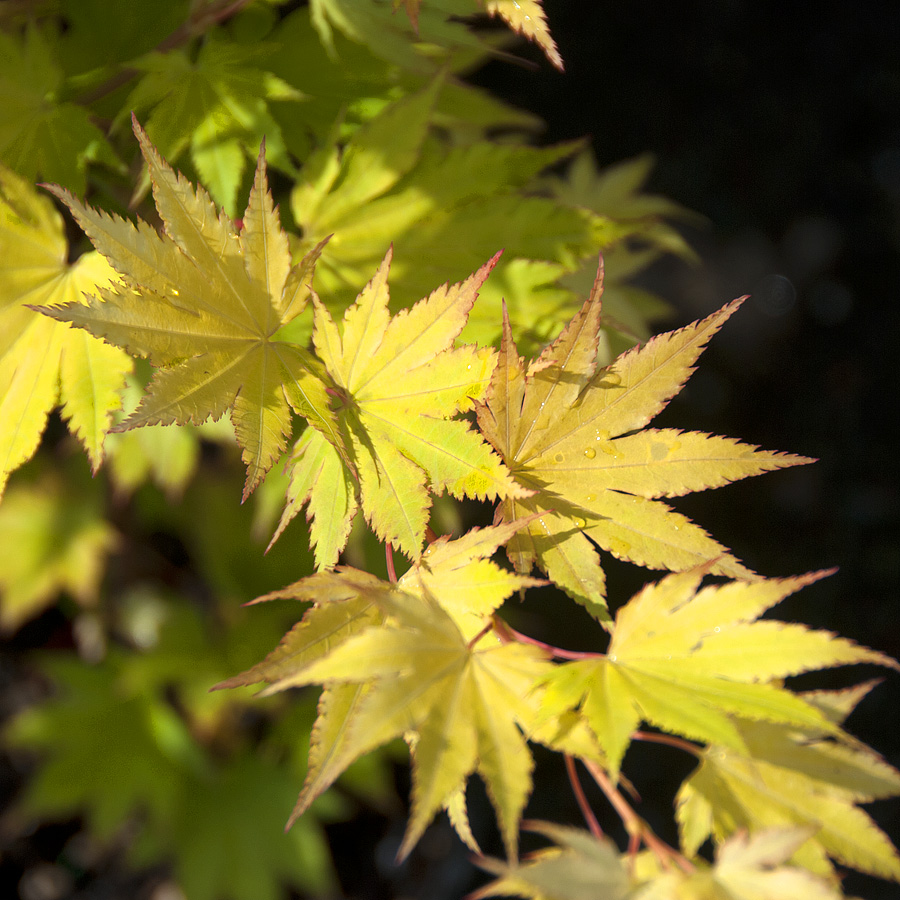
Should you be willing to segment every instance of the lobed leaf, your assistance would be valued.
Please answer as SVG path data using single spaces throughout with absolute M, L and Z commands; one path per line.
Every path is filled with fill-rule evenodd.
M 287 243 L 268 190 L 264 156 L 260 153 L 246 217 L 249 225 L 243 234 L 214 205 L 203 189 L 196 190 L 164 162 L 135 121 L 134 128 L 150 171 L 156 203 L 166 231 L 161 236 L 143 223 L 134 225 L 118 217 L 90 209 L 59 188 L 52 191 L 67 204 L 96 247 L 117 269 L 123 283 L 101 290 L 84 305 L 64 304 L 42 309 L 47 315 L 76 325 L 136 355 L 148 357 L 157 370 L 140 407 L 114 429 L 120 431 L 151 424 L 196 424 L 229 412 L 247 469 L 245 499 L 284 450 L 291 431 L 291 410 L 300 413 L 334 443 L 338 440 L 320 365 L 304 349 L 274 337 L 289 315 L 297 315 L 305 299 L 310 271 L 320 247 L 299 265 L 300 275 L 292 275 Z
M 745 739 L 734 717 L 839 735 L 839 730 L 816 705 L 780 686 L 777 680 L 788 674 L 846 664 L 873 663 L 899 668 L 897 663 L 885 655 L 826 633 L 774 621 L 750 621 L 786 596 L 829 573 L 814 573 L 802 577 L 710 586 L 698 592 L 703 570 L 670 575 L 657 584 L 650 584 L 618 611 L 607 654 L 560 665 L 548 677 L 542 703 L 549 713 L 578 709 L 597 737 L 615 775 L 634 732 L 642 720 L 685 737 L 746 753 Z
M 388 310 L 389 294 L 387 279 L 391 258 L 390 251 L 378 271 L 345 314 L 341 332 L 324 305 L 315 297 L 314 345 L 338 393 L 337 419 L 345 445 L 343 476 L 333 452 L 311 439 L 297 445 L 288 506 L 279 526 L 279 532 L 307 501 L 319 565 L 332 566 L 342 548 L 357 501 L 379 539 L 399 547 L 407 556 L 418 558 L 424 538 L 431 491 L 478 498 L 526 495 L 494 453 L 464 421 L 450 419 L 484 392 L 493 362 L 492 350 L 453 346 L 481 286 L 496 260 L 496 256 L 463 283 L 437 289 L 425 299 L 392 318 Z M 319 519 L 337 510 L 336 524 L 328 533 Z M 312 485 L 315 467 L 328 476 L 325 486 Z M 358 494 L 350 496 L 351 482 L 358 482 Z M 336 498 L 331 508 L 325 496 Z
M 525 573 L 536 563 L 559 586 L 602 621 L 610 622 L 605 603 L 605 580 L 594 545 L 619 557 L 647 567 L 683 571 L 708 562 L 712 572 L 736 578 L 752 578 L 754 574 L 695 524 L 656 499 L 685 494 L 782 467 L 810 462 L 807 458 L 766 452 L 730 439 L 669 429 L 641 431 L 681 388 L 707 342 L 739 305 L 740 300 L 685 328 L 653 338 L 646 345 L 626 352 L 606 368 L 597 369 L 603 271 L 602 264 L 589 299 L 561 333 L 527 368 L 518 355 L 507 317 L 499 357 L 485 401 L 477 406 L 479 428 L 503 458 L 517 480 L 534 492 L 530 497 L 504 499 L 497 508 L 495 524 L 532 515 L 532 523 L 512 537 L 507 550 L 518 572 Z
M 53 304 L 68 303 L 73 309 L 84 308 L 83 294 L 100 291 L 115 280 L 116 273 L 98 253 L 86 253 L 70 265 L 62 220 L 48 199 L 39 196 L 31 186 L 0 165 L 0 371 L 0 474 L 0 497 L 10 474 L 35 454 L 50 412 L 61 402 L 63 417 L 86 451 L 95 473 L 103 461 L 105 438 L 115 411 L 121 407 L 120 392 L 133 363 L 122 351 L 53 322 L 33 311 Z

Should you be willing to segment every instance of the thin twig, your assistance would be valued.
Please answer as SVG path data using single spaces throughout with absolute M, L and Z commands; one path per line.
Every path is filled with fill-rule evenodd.
M 546 651 L 556 658 L 576 660 L 587 659 L 597 659 L 604 655 L 596 652 L 590 652 L 572 651 L 561 648 L 555 646 L 519 632 L 504 622 L 504 624 L 510 638 L 518 642 L 531 644 L 537 646 Z
M 696 757 L 700 757 L 702 753 L 701 747 L 686 740 L 675 736 L 664 734 L 644 732 L 639 730 L 632 733 L 631 739 L 668 745 L 684 751 Z
M 385 552 L 388 578 L 390 582 L 395 584 L 398 581 L 394 565 L 393 550 L 393 545 L 389 542 L 385 542 Z
M 582 759 L 583 763 L 620 817 L 630 837 L 628 852 L 632 856 L 636 853 L 639 843 L 643 842 L 660 860 L 664 867 L 668 868 L 669 864 L 673 862 L 686 873 L 693 873 L 695 866 L 680 853 L 661 840 L 634 810 L 610 780 L 606 772 L 596 763 L 588 759 Z
M 588 802 L 578 777 L 573 758 L 568 754 L 564 754 L 567 775 L 577 802 L 590 831 L 599 841 L 603 836 L 603 832 Z

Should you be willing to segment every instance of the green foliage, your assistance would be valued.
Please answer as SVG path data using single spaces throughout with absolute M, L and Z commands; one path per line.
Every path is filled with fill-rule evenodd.
M 0 627 L 12 631 L 58 603 L 78 651 L 48 650 L 34 660 L 48 681 L 48 698 L 18 715 L 4 732 L 13 747 L 43 759 L 20 804 L 33 819 L 81 814 L 105 840 L 132 824 L 134 862 L 170 861 L 188 900 L 274 898 L 285 883 L 319 897 L 339 890 L 322 825 L 390 799 L 385 761 L 400 737 L 412 760 L 411 810 L 399 856 L 407 856 L 440 810 L 494 880 L 472 896 L 732 899 L 840 897 L 841 865 L 900 882 L 900 857 L 860 804 L 900 794 L 900 774 L 844 730 L 842 722 L 870 687 L 798 692 L 784 679 L 825 668 L 896 661 L 832 634 L 760 616 L 821 575 L 762 579 L 664 499 L 810 461 L 723 437 L 648 426 L 688 380 L 702 351 L 741 301 L 677 330 L 649 337 L 664 304 L 629 281 L 663 253 L 692 254 L 672 223 L 686 212 L 642 190 L 651 164 L 645 157 L 600 172 L 583 145 L 530 146 L 534 120 L 464 83 L 459 75 L 501 50 L 477 24 L 495 15 L 563 68 L 539 0 L 318 0 L 296 9 L 274 2 L 60 3 L 0 19 L 0 488 Z M 533 743 L 582 764 L 622 820 L 631 842 L 623 854 L 583 807 L 589 831 L 521 819 L 535 791 Z M 673 745 L 699 762 L 674 799 L 680 846 L 666 846 L 624 796 L 633 741 Z M 552 647 L 511 627 L 508 600 L 552 583 L 549 617 L 589 614 L 590 651 Z M 471 775 L 485 782 L 507 859 L 481 856 L 465 793 Z M 626 602 L 609 602 L 603 566 L 608 555 L 670 573 Z M 469 528 L 459 502 L 496 501 L 493 526 Z M 88 240 L 69 248 L 62 216 L 37 181 L 66 206 Z M 519 861 L 520 828 L 538 832 L 552 845 Z M 263 702 L 236 689 L 262 683 Z M 57 406 L 69 430 L 47 424 Z

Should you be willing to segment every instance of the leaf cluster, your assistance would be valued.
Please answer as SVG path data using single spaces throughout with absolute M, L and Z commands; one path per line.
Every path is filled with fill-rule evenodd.
M 125 41 L 120 8 L 102 19 L 64 0 L 65 28 L 52 15 L 0 31 L 0 483 L 33 458 L 56 406 L 97 473 L 109 471 L 112 500 L 94 492 L 72 462 L 49 465 L 40 454 L 9 488 L 0 510 L 0 626 L 13 630 L 65 594 L 74 601 L 77 641 L 97 665 L 50 658 L 44 670 L 66 690 L 13 722 L 13 744 L 48 754 L 25 802 L 35 814 L 60 815 L 87 807 L 94 829 L 107 836 L 138 809 L 145 823 L 138 858 L 172 857 L 189 897 L 276 897 L 282 880 L 321 895 L 335 889 L 320 822 L 350 814 L 328 788 L 392 741 L 406 743 L 412 768 L 411 810 L 398 857 L 406 857 L 441 810 L 493 880 L 473 896 L 681 898 L 840 897 L 840 865 L 900 882 L 900 856 L 860 805 L 900 793 L 900 775 L 842 727 L 872 683 L 841 691 L 795 691 L 790 677 L 855 663 L 900 669 L 893 659 L 833 634 L 766 617 L 783 599 L 830 573 L 764 579 L 668 501 L 812 460 L 709 434 L 652 426 L 742 299 L 686 326 L 651 337 L 647 321 L 660 307 L 627 280 L 663 252 L 691 253 L 669 223 L 680 209 L 643 193 L 647 159 L 599 172 L 578 143 L 535 149 L 521 135 L 535 124 L 457 77 L 496 47 L 463 20 L 481 11 L 504 20 L 563 68 L 539 0 L 320 0 L 281 15 L 273 3 L 133 5 Z M 628 750 L 636 740 L 691 754 L 698 764 L 675 796 L 678 847 L 665 844 L 628 800 Z M 144 526 L 179 533 L 215 599 L 186 586 L 161 600 L 142 574 L 123 576 L 107 560 L 133 551 L 124 502 Z M 553 845 L 519 860 L 519 834 L 535 780 L 534 744 L 563 756 L 589 830 L 525 821 Z M 550 616 L 589 615 L 584 651 L 552 646 L 513 627 L 515 598 L 546 584 L 557 587 Z M 481 855 L 482 823 L 468 820 L 467 786 L 475 774 L 485 783 L 507 859 Z M 576 762 L 590 775 L 630 835 L 625 853 L 603 835 L 577 781 Z M 666 574 L 625 602 L 610 602 L 604 568 L 611 557 Z M 210 461 L 240 448 L 245 507 L 238 513 Z M 58 209 L 30 183 L 42 176 L 93 247 L 72 253 Z M 451 513 L 462 501 L 493 505 L 493 524 L 468 529 Z M 290 787 L 304 779 L 284 841 L 272 834 Z M 125 176 L 135 150 L 123 126 L 129 112 L 143 163 L 135 189 Z M 249 564 L 245 534 L 270 540 L 270 557 Z M 177 514 L 144 484 L 147 480 L 188 499 Z M 210 863 L 235 832 L 246 835 L 223 866 Z M 236 723 L 260 708 L 265 720 L 252 738 Z M 267 707 L 232 689 L 259 684 Z M 373 549 L 385 552 L 386 579 L 374 575 Z M 262 607 L 235 613 L 235 601 L 255 596 Z M 309 756 L 295 744 L 308 731 Z

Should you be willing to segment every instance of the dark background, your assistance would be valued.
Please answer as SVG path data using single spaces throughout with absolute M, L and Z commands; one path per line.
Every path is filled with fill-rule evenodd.
M 900 558 L 897 449 L 900 247 L 900 4 L 694 0 L 684 2 L 544 0 L 548 19 L 566 65 L 565 76 L 543 67 L 534 74 L 494 62 L 472 79 L 545 119 L 547 142 L 589 134 L 601 165 L 651 150 L 658 162 L 649 187 L 705 215 L 709 226 L 687 232 L 703 263 L 698 267 L 669 262 L 650 271 L 646 281 L 678 310 L 666 327 L 678 327 L 744 293 L 752 296 L 703 355 L 698 373 L 656 423 L 727 434 L 765 447 L 819 458 L 817 464 L 768 475 L 676 503 L 761 574 L 783 576 L 838 565 L 839 573 L 781 604 L 777 615 L 839 632 L 872 647 L 900 657 Z M 848 722 L 851 729 L 900 767 L 899 678 L 890 672 Z M 897 897 L 897 886 L 851 875 L 845 889 L 869 899 Z M 834 687 L 886 673 L 857 666 L 810 682 Z M 895 842 L 900 838 L 900 815 L 894 803 L 869 808 Z M 632 573 L 620 572 L 611 579 L 611 600 L 617 585 L 630 586 Z

